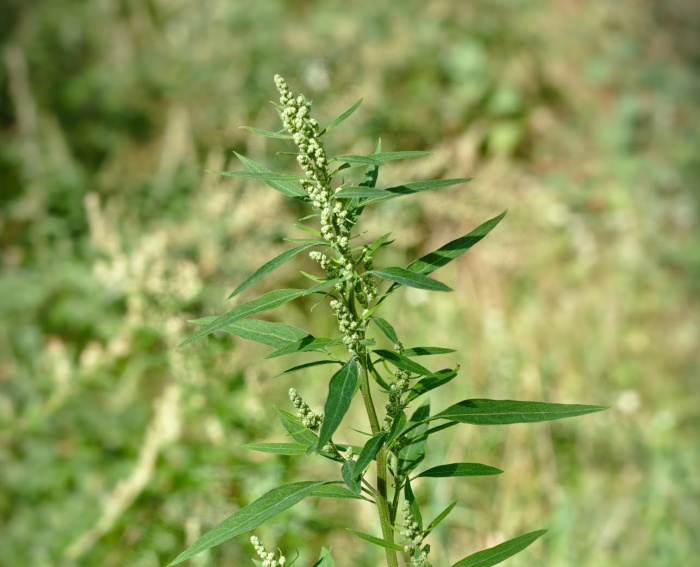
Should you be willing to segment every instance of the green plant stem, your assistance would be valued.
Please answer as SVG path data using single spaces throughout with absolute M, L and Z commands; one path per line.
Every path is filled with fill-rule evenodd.
M 376 456 L 377 472 L 376 502 L 379 514 L 383 538 L 388 541 L 393 542 L 394 538 L 393 524 L 387 498 L 387 455 L 386 448 L 382 447 Z M 359 358 L 360 370 L 360 388 L 372 431 L 373 435 L 379 434 L 380 426 L 372 399 L 370 389 L 368 377 L 366 355 Z M 395 550 L 385 549 L 388 567 L 398 567 L 398 558 Z

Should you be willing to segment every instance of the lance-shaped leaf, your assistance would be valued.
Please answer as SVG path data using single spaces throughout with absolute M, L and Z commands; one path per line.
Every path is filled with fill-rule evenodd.
M 452 567 L 490 567 L 499 563 L 523 550 L 548 531 L 546 530 L 538 530 L 508 541 L 483 551 L 478 552 L 455 563 Z
M 424 533 L 424 538 L 437 527 L 449 514 L 456 505 L 458 501 L 454 501 L 449 505 L 429 524 Z
M 367 534 L 348 528 L 345 528 L 349 531 L 358 537 L 373 544 L 378 546 L 396 551 L 404 552 L 404 547 L 400 545 L 390 541 Z
M 443 385 L 449 382 L 456 377 L 460 368 L 458 365 L 455 369 L 443 369 L 432 375 L 426 377 L 422 379 L 417 383 L 411 389 L 407 397 L 407 402 L 411 402 L 420 396 L 431 390 Z
M 353 357 L 337 372 L 333 376 L 330 381 L 328 397 L 324 407 L 324 417 L 317 442 L 309 451 L 314 450 L 320 453 L 324 446 L 329 442 L 350 406 L 352 400 L 357 390 L 359 378 L 359 371 L 356 359 Z
M 277 132 L 268 131 L 252 127 L 246 126 L 240 126 L 240 128 L 268 137 L 279 139 L 293 139 L 293 136 L 288 134 L 284 134 L 284 130 Z
M 439 347 L 412 347 L 414 348 L 405 349 L 403 354 L 408 357 L 427 356 L 432 355 L 447 354 L 451 353 L 456 352 L 456 350 L 447 348 Z
M 212 173 L 223 176 L 266 181 L 290 181 L 304 179 L 304 175 L 286 174 L 281 174 L 272 172 L 242 171 L 228 171 L 206 170 Z
M 354 113 L 357 108 L 358 108 L 364 99 L 361 98 L 347 110 L 340 115 L 321 131 L 319 134 L 321 136 L 325 134 L 330 131 L 341 123 Z
M 270 187 L 288 196 L 299 200 L 306 201 L 310 199 L 302 187 L 291 181 L 266 179 L 261 179 Z M 256 173 L 267 174 L 271 174 L 272 172 L 260 164 L 240 154 L 236 153 L 237 157 L 249 171 Z
M 385 360 L 397 367 L 403 370 L 420 375 L 426 376 L 434 374 L 431 371 L 410 359 L 395 352 L 384 349 L 376 349 L 372 351 Z
M 307 448 L 312 445 L 315 444 L 318 438 L 317 435 L 304 426 L 299 418 L 284 410 L 277 408 L 278 416 L 283 426 L 293 439 Z
M 457 403 L 434 415 L 430 419 L 444 419 L 455 422 L 482 425 L 496 425 L 548 421 L 583 415 L 608 409 L 607 407 L 598 406 L 505 400 L 471 399 Z
M 384 432 L 375 436 L 368 440 L 364 447 L 362 449 L 355 464 L 355 472 L 358 477 L 361 476 L 364 471 L 374 459 L 388 437 L 388 433 Z
M 284 371 L 270 378 L 273 379 L 285 375 L 293 373 L 313 367 L 322 365 L 333 364 L 340 364 L 339 361 L 331 360 L 319 360 L 295 366 Z
M 296 298 L 316 292 L 333 285 L 341 280 L 337 279 L 328 281 L 308 289 L 285 289 L 272 291 L 256 299 L 238 306 L 226 313 L 218 317 L 211 323 L 198 331 L 193 335 L 181 343 L 178 348 L 206 336 L 231 324 L 241 320 L 246 319 L 254 315 L 280 306 Z
M 281 348 L 266 356 L 265 358 L 268 359 L 299 352 L 317 352 L 322 351 L 334 341 L 332 339 L 324 338 L 305 337 L 305 338 L 295 343 L 292 343 Z
M 418 478 L 441 478 L 450 477 L 473 476 L 483 476 L 494 475 L 503 473 L 503 471 L 494 467 L 489 466 L 477 463 L 453 463 L 437 466 L 429 469 L 415 476 L 414 480 Z
M 391 443 L 400 435 L 404 428 L 407 422 L 407 417 L 405 412 L 401 411 L 398 415 L 394 417 L 390 431 L 386 442 L 388 446 Z
M 287 484 L 271 490 L 261 497 L 245 507 L 241 508 L 213 529 L 201 537 L 190 547 L 176 558 L 170 565 L 175 565 L 203 551 L 257 527 L 276 515 L 296 504 L 308 496 L 317 488 L 326 483 L 322 481 L 305 481 Z
M 414 427 L 406 434 L 407 444 L 398 452 L 398 467 L 397 476 L 405 476 L 417 467 L 423 460 L 425 456 L 426 444 L 426 438 L 418 439 L 427 431 L 430 412 L 430 400 L 426 400 L 423 404 L 416 409 L 407 424 L 407 428 Z
M 375 324 L 390 341 L 396 345 L 399 341 L 396 332 L 393 327 L 389 322 L 382 318 L 374 317 L 371 319 Z
M 458 178 L 456 179 L 447 179 L 420 181 L 406 184 L 385 189 L 372 188 L 359 186 L 351 186 L 343 188 L 334 194 L 334 198 L 344 199 L 359 198 L 365 199 L 362 203 L 363 206 L 392 199 L 406 195 L 437 189 L 470 181 L 473 178 Z
M 366 170 L 362 180 L 359 184 L 360 187 L 375 187 L 378 178 L 379 166 L 377 165 L 371 165 Z M 353 223 L 354 223 L 361 214 L 364 208 L 361 203 L 362 199 L 356 197 L 351 199 L 347 207 L 348 213 L 348 220 Z M 381 139 L 379 139 L 375 152 L 375 154 L 381 152 Z
M 308 337 L 313 338 L 308 332 L 293 326 L 282 323 L 275 323 L 259 320 L 247 319 L 235 322 L 224 327 L 221 330 L 238 337 L 256 342 L 279 349 Z M 190 321 L 198 324 L 209 325 L 219 317 L 213 316 Z
M 383 235 L 373 242 L 373 243 L 366 247 L 363 253 L 363 258 L 370 256 L 378 249 L 383 246 L 388 245 L 394 241 L 386 242 L 392 232 L 390 232 Z
M 335 564 L 331 556 L 331 551 L 323 547 L 319 559 L 312 567 L 335 567 Z
M 408 267 L 410 271 L 427 275 L 457 258 L 468 250 L 486 236 L 492 229 L 496 227 L 506 214 L 505 210 L 503 213 L 483 223 L 466 235 L 448 243 L 436 250 L 427 254 L 411 263 Z
M 389 161 L 407 159 L 421 157 L 432 154 L 431 152 L 417 151 L 399 151 L 397 152 L 389 152 L 377 153 L 369 155 L 340 155 L 330 159 L 333 161 L 344 161 L 352 166 L 361 165 L 382 165 Z
M 350 458 L 344 462 L 341 468 L 341 474 L 346 485 L 352 492 L 359 495 L 361 492 L 360 480 L 355 468 L 356 462 Z
M 422 530 L 423 525 L 422 518 L 419 507 L 416 500 L 412 489 L 410 480 L 406 478 L 404 486 L 404 495 L 405 499 L 409 504 L 415 522 L 419 523 L 419 530 L 423 531 Z
M 390 267 L 370 271 L 369 273 L 373 274 L 383 279 L 398 283 L 402 285 L 424 290 L 435 291 L 452 291 L 452 289 L 446 285 L 425 275 L 403 268 L 397 267 Z
M 354 493 L 345 487 L 334 484 L 324 484 L 312 492 L 308 497 L 336 498 L 337 499 L 358 499 L 372 502 L 363 496 Z
M 307 243 L 286 251 L 266 263 L 258 269 L 244 281 L 230 294 L 229 299 L 235 296 L 254 283 L 258 281 L 300 253 L 312 247 L 317 245 L 317 243 Z
M 252 450 L 271 454 L 286 455 L 293 456 L 300 455 L 304 455 L 308 446 L 304 444 L 296 443 L 254 443 L 250 444 L 242 444 L 241 447 Z

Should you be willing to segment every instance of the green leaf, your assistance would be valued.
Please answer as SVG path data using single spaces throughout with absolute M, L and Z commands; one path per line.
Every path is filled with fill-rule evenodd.
M 355 472 L 359 477 L 374 459 L 388 437 L 388 433 L 384 432 L 369 439 L 362 449 L 355 464 Z
M 408 267 L 410 271 L 427 275 L 450 262 L 458 257 L 468 250 L 486 236 L 492 229 L 496 227 L 506 214 L 505 210 L 503 213 L 487 221 L 476 228 L 466 235 L 448 243 L 436 250 L 412 262 Z
M 354 113 L 357 108 L 359 107 L 363 100 L 361 97 L 358 101 L 334 120 L 319 133 L 319 137 L 325 134 L 337 126 L 345 120 Z
M 323 547 L 319 559 L 312 567 L 335 567 L 335 563 L 331 557 L 331 551 Z
M 597 406 L 505 400 L 473 399 L 463 401 L 453 405 L 433 416 L 429 419 L 444 419 L 456 422 L 483 425 L 494 425 L 548 421 L 583 415 L 608 409 L 607 407 Z
M 295 343 L 292 343 L 271 353 L 264 358 L 268 359 L 300 352 L 320 352 L 324 350 L 326 346 L 332 343 L 332 339 L 324 338 L 305 337 L 305 338 Z
M 337 361 L 333 360 L 319 360 L 295 366 L 284 371 L 270 378 L 273 379 L 285 375 L 293 373 L 309 368 L 322 365 L 333 364 L 341 364 Z
M 429 524 L 424 533 L 424 538 L 437 527 L 449 514 L 456 505 L 458 501 L 454 501 L 449 505 Z
M 302 187 L 290 181 L 282 181 L 268 180 L 262 179 L 266 184 L 272 188 L 290 197 L 304 201 L 309 201 L 310 199 Z M 234 152 L 237 157 L 249 171 L 259 173 L 267 174 L 272 172 L 260 164 L 238 153 Z
M 270 172 L 244 171 L 228 171 L 206 170 L 212 173 L 223 176 L 268 181 L 292 181 L 306 178 L 302 175 L 286 174 L 282 174 Z
M 406 434 L 407 444 L 398 452 L 398 465 L 397 476 L 405 476 L 417 467 L 423 460 L 425 456 L 426 444 L 427 439 L 417 440 L 428 428 L 427 420 L 429 419 L 430 411 L 430 400 L 428 399 L 420 406 L 414 412 L 407 424 L 407 428 L 416 425 L 418 426 L 411 430 Z
M 353 357 L 337 372 L 333 376 L 330 381 L 328 397 L 324 409 L 324 418 L 315 447 L 309 449 L 321 452 L 324 446 L 329 442 L 350 406 L 352 399 L 356 393 L 359 382 L 359 372 L 356 359 Z
M 369 358 L 367 359 L 369 371 L 373 378 L 384 390 L 389 391 L 390 387 L 389 385 L 382 377 L 376 369 Z
M 246 319 L 258 313 L 273 309 L 301 296 L 310 294 L 339 282 L 341 280 L 337 279 L 328 281 L 308 289 L 285 289 L 272 291 L 256 299 L 238 306 L 226 313 L 218 317 L 212 322 L 181 343 L 178 348 L 197 340 L 240 320 Z
M 317 488 L 325 483 L 325 481 L 306 481 L 287 484 L 273 489 L 247 506 L 241 508 L 213 529 L 201 537 L 190 547 L 176 558 L 170 565 L 175 565 L 199 553 L 259 526 L 271 518 L 301 501 Z
M 322 233 L 319 231 L 315 229 L 299 224 L 294 224 L 294 226 L 300 230 L 315 235 L 313 236 L 322 237 Z
M 358 197 L 367 199 L 362 202 L 362 206 L 388 200 L 403 196 L 445 187 L 470 181 L 473 178 L 460 178 L 456 179 L 447 179 L 420 181 L 384 189 L 356 186 L 351 186 L 343 188 L 333 195 L 335 198 L 346 199 Z
M 451 477 L 474 476 L 483 476 L 494 475 L 503 473 L 503 471 L 494 467 L 489 466 L 477 463 L 454 463 L 437 466 L 429 469 L 415 476 L 414 480 L 418 478 L 440 478 Z
M 400 545 L 390 541 L 367 534 L 348 528 L 345 528 L 349 531 L 358 537 L 364 540 L 384 548 L 402 552 L 404 551 L 404 547 Z
M 293 136 L 288 134 L 283 134 L 284 130 L 277 132 L 273 132 L 247 126 L 239 127 L 255 133 L 268 137 L 279 139 L 293 139 Z
M 421 513 L 413 492 L 410 481 L 407 477 L 404 486 L 404 496 L 409 505 L 415 521 L 419 524 L 419 529 L 422 531 L 423 526 Z
M 348 163 L 352 166 L 361 165 L 375 165 L 379 166 L 384 164 L 389 161 L 407 159 L 421 157 L 432 154 L 431 152 L 417 151 L 401 151 L 397 152 L 391 152 L 377 153 L 369 155 L 340 155 L 333 158 L 329 161 L 342 161 Z
M 413 348 L 405 349 L 404 356 L 410 357 L 423 356 L 445 354 L 456 352 L 456 350 L 447 348 L 437 347 L 415 347 Z
M 279 349 L 289 344 L 297 342 L 307 337 L 314 337 L 307 332 L 293 326 L 282 323 L 275 323 L 264 321 L 263 320 L 241 320 L 224 327 L 221 330 L 238 337 L 256 342 Z M 195 320 L 190 322 L 207 325 L 215 321 L 218 317 L 214 316 Z
M 238 294 L 251 285 L 264 277 L 300 253 L 318 244 L 314 243 L 307 243 L 286 251 L 269 261 L 262 266 L 251 275 L 234 290 L 228 298 L 229 299 Z
M 365 273 L 371 273 L 383 279 L 391 281 L 414 288 L 433 291 L 452 291 L 451 288 L 440 282 L 422 274 L 413 272 L 407 269 L 398 267 L 390 267 L 370 271 Z
M 280 421 L 285 429 L 294 440 L 308 448 L 310 446 L 316 443 L 318 436 L 303 425 L 301 421 L 295 416 L 288 412 L 276 407 Z
M 326 484 L 314 490 L 309 496 L 314 497 L 334 498 L 343 499 L 359 499 L 367 501 L 370 501 L 363 496 L 355 494 L 346 487 L 333 484 Z
M 355 465 L 355 460 L 349 459 L 344 462 L 341 468 L 341 474 L 346 485 L 352 492 L 359 495 L 361 492 L 361 488 L 359 476 L 356 472 Z
M 387 445 L 391 444 L 401 433 L 406 425 L 407 419 L 406 413 L 402 410 L 398 415 L 394 417 L 387 441 L 386 440 Z
M 422 379 L 412 387 L 406 399 L 409 403 L 429 391 L 445 384 L 449 382 L 456 377 L 460 368 L 458 365 L 455 369 L 447 369 L 441 370 L 434 374 L 426 377 Z
M 508 541 L 483 551 L 478 552 L 455 563 L 452 567 L 490 567 L 499 563 L 523 550 L 548 531 L 546 530 L 538 530 Z
M 374 349 L 372 352 L 399 368 L 415 374 L 426 376 L 434 375 L 431 371 L 419 364 L 395 352 L 384 349 Z
M 307 449 L 308 445 L 296 443 L 255 443 L 251 444 L 242 444 L 241 447 L 248 449 L 266 453 L 282 455 L 304 455 Z
M 396 332 L 393 327 L 389 322 L 382 318 L 374 317 L 371 319 L 375 324 L 390 341 L 396 345 L 399 341 Z

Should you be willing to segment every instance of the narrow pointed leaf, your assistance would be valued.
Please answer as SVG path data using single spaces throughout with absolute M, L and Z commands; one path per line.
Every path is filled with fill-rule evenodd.
M 356 462 L 351 459 L 344 462 L 341 468 L 341 474 L 346 485 L 352 492 L 358 495 L 361 493 L 361 488 L 359 476 L 356 472 L 355 466 Z
M 359 184 L 360 187 L 375 187 L 378 178 L 379 166 L 377 165 L 371 165 L 366 170 L 362 180 Z M 362 205 L 360 198 L 355 197 L 351 199 L 347 207 L 349 214 L 348 218 L 350 222 L 355 222 L 356 220 L 361 214 L 364 208 Z M 381 139 L 379 139 L 375 152 L 376 154 L 381 152 Z
M 335 567 L 335 564 L 331 556 L 331 551 L 323 547 L 319 559 L 312 567 Z
M 370 500 L 361 495 L 356 494 L 344 486 L 341 486 L 333 484 L 326 484 L 314 490 L 309 497 L 335 498 L 340 499 L 359 499 L 368 501 Z
M 245 129 L 252 132 L 268 137 L 279 139 L 293 139 L 292 135 L 281 133 L 284 131 L 278 132 L 273 132 L 247 126 L 241 126 L 241 128 Z
M 424 538 L 437 527 L 449 514 L 456 505 L 458 501 L 454 501 L 449 505 L 429 524 L 424 533 Z
M 386 391 L 391 390 L 389 385 L 378 372 L 375 367 L 372 363 L 370 359 L 367 358 L 369 371 L 374 380 Z
M 563 404 L 506 400 L 473 399 L 463 401 L 453 405 L 435 415 L 429 419 L 444 419 L 455 422 L 482 425 L 494 425 L 548 421 L 583 415 L 608 409 L 607 407 L 571 404 Z
M 285 181 L 263 180 L 270 187 L 290 197 L 300 200 L 309 201 L 310 199 L 302 187 L 290 181 Z M 259 173 L 272 173 L 272 172 L 260 164 L 240 154 L 234 152 L 237 157 L 249 171 Z
M 421 181 L 406 184 L 385 189 L 369 188 L 358 186 L 351 186 L 343 188 L 333 195 L 336 198 L 345 199 L 358 197 L 367 199 L 362 202 L 362 206 L 392 199 L 403 196 L 450 186 L 470 181 L 473 178 L 459 178 L 457 179 L 445 179 Z
M 429 419 L 430 411 L 430 401 L 426 400 L 422 405 L 417 408 L 407 423 L 407 428 L 419 423 L 419 425 L 406 434 L 408 444 L 401 449 L 398 454 L 398 467 L 397 476 L 403 476 L 409 473 L 417 467 L 423 460 L 425 456 L 426 444 L 426 439 L 414 441 L 422 436 L 428 430 L 428 423 L 423 421 Z
M 429 391 L 445 384 L 449 382 L 457 376 L 460 367 L 458 366 L 454 369 L 447 369 L 441 370 L 434 374 L 426 377 L 422 379 L 417 383 L 411 389 L 406 399 L 409 403 Z
M 414 479 L 421 478 L 439 478 L 469 476 L 484 476 L 502 474 L 502 470 L 489 466 L 477 463 L 455 463 L 437 466 L 429 469 L 415 476 Z
M 433 355 L 446 354 L 452 353 L 457 351 L 453 349 L 439 347 L 416 347 L 412 348 L 406 349 L 403 354 L 408 357 L 425 356 Z
M 452 567 L 490 567 L 499 563 L 523 550 L 548 531 L 546 530 L 538 530 L 513 539 L 483 551 L 478 552 L 455 563 Z
M 407 422 L 407 417 L 405 412 L 401 411 L 398 415 L 394 417 L 391 428 L 389 432 L 389 435 L 386 441 L 387 445 L 391 444 L 400 434 L 403 430 Z
M 304 455 L 308 447 L 308 445 L 297 443 L 255 443 L 251 444 L 243 444 L 241 447 L 252 450 L 266 453 L 282 455 Z
M 314 243 L 307 243 L 286 251 L 266 263 L 258 269 L 244 281 L 230 294 L 229 299 L 235 296 L 254 283 L 258 281 L 300 253 L 318 244 Z
M 266 181 L 291 181 L 303 179 L 306 176 L 291 174 L 282 174 L 271 172 L 241 171 L 227 171 L 207 170 L 210 172 L 223 176 Z
M 436 250 L 414 261 L 408 266 L 408 270 L 425 275 L 427 275 L 457 258 L 485 237 L 489 232 L 495 228 L 504 217 L 507 211 L 483 223 L 466 235 L 448 243 Z
M 400 545 L 390 541 L 367 534 L 348 528 L 345 528 L 349 531 L 358 537 L 364 540 L 384 548 L 402 552 L 404 551 L 404 547 Z
M 381 269 L 373 270 L 369 272 L 383 279 L 395 282 L 407 286 L 419 289 L 434 291 L 452 291 L 452 289 L 444 284 L 427 276 L 404 268 L 396 267 L 390 267 Z
M 295 343 L 292 343 L 273 352 L 265 357 L 267 359 L 273 358 L 290 354 L 301 352 L 319 352 L 324 350 L 326 346 L 332 343 L 332 339 L 324 338 L 309 338 L 307 337 Z
M 318 438 L 317 435 L 304 426 L 299 418 L 284 410 L 277 408 L 278 416 L 283 426 L 293 439 L 307 448 L 312 445 L 315 444 Z
M 270 378 L 273 379 L 285 375 L 293 373 L 313 367 L 322 365 L 333 364 L 339 364 L 339 362 L 334 360 L 319 360 L 295 366 L 284 371 Z
M 392 233 L 390 232 L 383 235 L 373 242 L 371 245 L 367 246 L 364 252 L 365 257 L 370 256 L 378 249 L 383 245 Z
M 388 433 L 384 432 L 369 439 L 361 451 L 355 464 L 355 472 L 358 476 L 362 474 L 365 469 L 374 459 L 388 437 Z
M 282 323 L 274 323 L 265 321 L 250 319 L 245 319 L 225 326 L 221 330 L 238 337 L 256 342 L 279 349 L 308 337 L 313 338 L 308 332 L 293 326 Z M 195 320 L 190 322 L 207 325 L 215 321 L 218 317 L 214 316 Z
M 396 345 L 399 341 L 396 332 L 393 327 L 389 322 L 382 318 L 374 317 L 371 319 L 375 324 L 390 341 Z
M 376 349 L 371 352 L 373 352 L 385 360 L 397 367 L 403 370 L 420 375 L 426 376 L 433 375 L 431 371 L 410 359 L 395 352 L 384 349 Z
M 354 113 L 357 108 L 359 107 L 363 100 L 361 97 L 358 101 L 334 120 L 319 133 L 320 137 L 325 134 L 337 126 L 345 120 Z
M 189 548 L 178 556 L 170 565 L 175 565 L 203 551 L 257 527 L 276 515 L 301 501 L 317 488 L 325 483 L 324 481 L 307 481 L 287 484 L 271 490 L 261 497 L 250 504 L 238 510 L 216 527 L 201 537 Z
M 324 418 L 314 450 L 321 452 L 323 448 L 330 440 L 346 413 L 356 392 L 359 381 L 359 373 L 357 360 L 353 357 L 337 372 L 332 377 L 329 384 L 329 394 L 324 409 Z
M 369 155 L 340 155 L 330 159 L 333 161 L 342 161 L 348 163 L 352 166 L 359 165 L 382 165 L 389 161 L 407 159 L 421 157 L 432 154 L 431 152 L 417 151 L 401 151 L 397 152 L 389 152 L 377 153 Z
M 408 502 L 415 521 L 419 524 L 419 530 L 423 531 L 422 530 L 423 526 L 421 513 L 413 492 L 410 480 L 406 477 L 404 488 L 404 496 L 406 501 Z

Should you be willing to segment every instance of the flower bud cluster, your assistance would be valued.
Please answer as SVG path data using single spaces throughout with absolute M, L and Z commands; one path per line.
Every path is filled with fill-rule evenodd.
M 279 559 L 275 559 L 275 553 L 269 552 L 256 536 L 251 536 L 251 542 L 262 562 L 263 567 L 283 567 L 286 563 L 286 559 L 281 553 Z
M 342 341 L 346 346 L 350 352 L 355 353 L 357 352 L 358 345 L 361 338 L 362 329 L 359 323 L 347 307 L 344 302 L 337 300 L 332 300 L 330 303 L 331 308 L 333 309 L 338 320 L 338 326 L 340 331 L 343 335 Z
M 386 412 L 383 424 L 383 430 L 389 431 L 396 416 L 406 407 L 407 403 L 402 397 L 409 389 L 409 385 L 410 372 L 400 369 L 395 369 L 393 373 L 395 381 L 390 383 L 389 401 L 385 406 Z M 393 348 L 400 354 L 404 353 L 403 345 L 399 342 Z
M 368 307 L 370 303 L 374 300 L 378 292 L 376 278 L 369 274 L 363 274 L 360 280 L 360 288 L 356 292 L 356 296 L 358 300 L 363 307 Z M 363 264 L 365 271 L 371 271 L 373 268 L 373 262 L 371 256 L 364 260 Z
M 315 414 L 310 408 L 308 404 L 306 404 L 298 393 L 294 388 L 290 388 L 289 395 L 291 401 L 297 409 L 297 415 L 305 427 L 317 434 L 323 422 L 323 414 Z
M 310 258 L 320 264 L 321 268 L 325 270 L 327 279 L 334 279 L 340 277 L 341 273 L 340 268 L 336 265 L 335 261 L 330 258 L 324 254 L 316 251 L 313 251 L 309 253 Z
M 352 446 L 348 446 L 346 450 L 343 454 L 343 458 L 347 461 L 348 460 L 352 460 L 354 456 L 354 450 Z
M 426 563 L 428 554 L 430 550 L 430 546 L 426 544 L 421 551 L 421 545 L 423 541 L 423 536 L 418 522 L 416 522 L 408 502 L 404 501 L 402 508 L 402 513 L 403 519 L 401 535 L 407 539 L 404 549 L 405 552 L 411 555 L 414 567 L 421 567 Z

